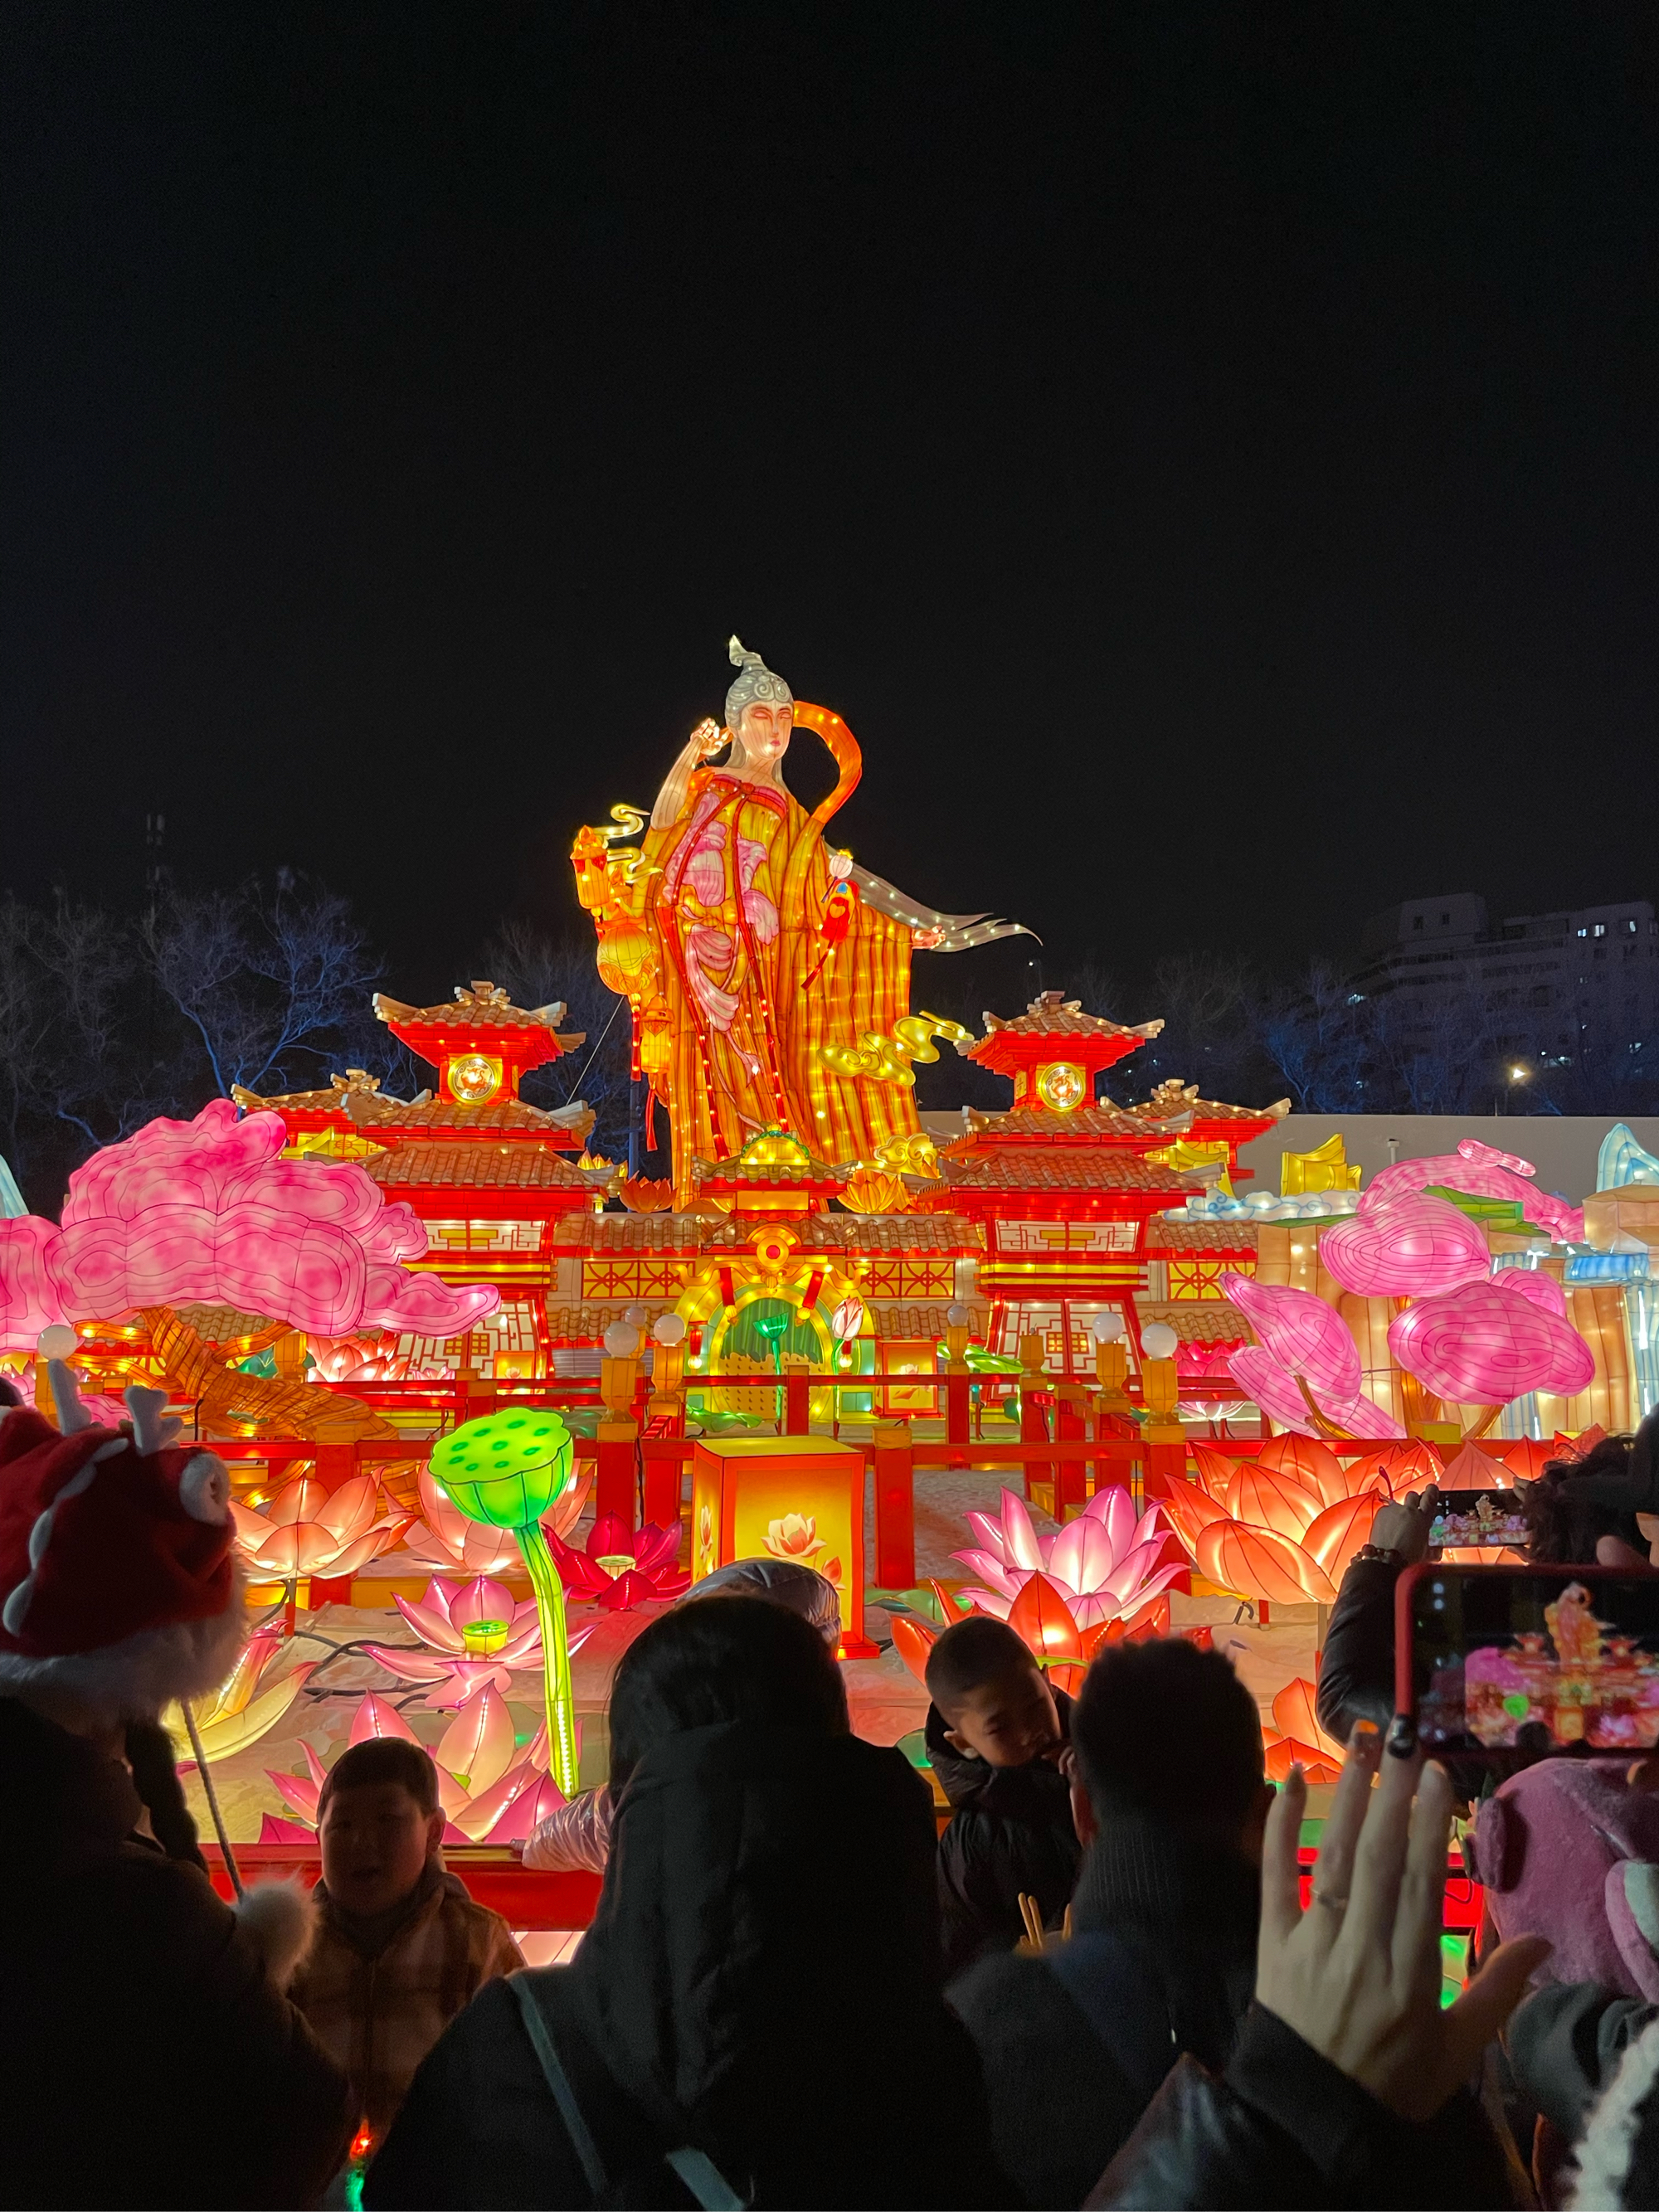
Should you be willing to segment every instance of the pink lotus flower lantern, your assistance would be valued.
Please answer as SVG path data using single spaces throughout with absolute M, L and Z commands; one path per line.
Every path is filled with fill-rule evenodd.
M 496 1691 L 486 1686 L 465 1705 L 431 1753 L 438 1770 L 440 1802 L 447 1820 L 444 1840 L 453 1844 L 520 1842 L 566 1800 L 547 1771 L 548 1741 L 545 1727 L 526 1752 L 520 1754 L 510 1713 Z M 302 1776 L 267 1771 L 267 1777 L 298 1819 L 291 1821 L 264 1814 L 260 1841 L 303 1840 L 316 1832 L 319 1792 L 327 1771 L 308 1744 L 301 1744 L 307 1771 Z M 406 1718 L 386 1699 L 371 1692 L 361 1701 L 348 1738 L 351 1745 L 378 1736 L 419 1741 Z
M 625 1611 L 641 1604 L 665 1601 L 680 1595 L 690 1587 L 690 1576 L 678 1569 L 679 1528 L 651 1526 L 632 1532 L 619 1516 L 607 1515 L 597 1517 L 583 1552 L 574 1551 L 559 1535 L 550 1534 L 549 1545 L 564 1587 L 574 1601 L 589 1600 L 611 1611 Z
M 394 1593 L 394 1601 L 405 1621 L 435 1657 L 375 1644 L 364 1645 L 367 1655 L 403 1680 L 432 1685 L 425 1703 L 435 1711 L 459 1708 L 485 1686 L 507 1693 L 514 1669 L 539 1669 L 544 1662 L 538 1612 L 533 1598 L 516 1601 L 506 1583 L 482 1575 L 464 1586 L 434 1577 L 419 1604 Z M 593 1632 L 591 1626 L 568 1638 L 568 1650 L 572 1656 Z
M 239 1547 L 253 1571 L 286 1581 L 308 1576 L 334 1580 L 357 1573 L 372 1559 L 394 1547 L 410 1524 L 409 1516 L 392 1509 L 375 1478 L 366 1474 L 351 1479 L 331 1494 L 313 1476 L 291 1480 L 260 1510 L 231 1500 Z
M 1231 1354 L 1228 1370 L 1273 1419 L 1294 1433 L 1315 1437 L 1322 1429 L 1369 1439 L 1403 1436 L 1400 1423 L 1360 1391 L 1361 1367 L 1354 1340 L 1335 1308 L 1309 1291 L 1267 1285 L 1232 1273 L 1219 1278 L 1221 1291 L 1250 1322 L 1259 1340 Z
M 337 1340 L 312 1335 L 307 1343 L 311 1364 L 306 1370 L 307 1380 L 332 1383 L 410 1381 L 446 1377 L 447 1370 L 435 1364 L 424 1364 L 398 1351 L 398 1337 L 394 1331 L 381 1331 Z
M 1033 1576 L 1043 1575 L 1062 1597 L 1079 1632 L 1135 1615 L 1153 1601 L 1184 1569 L 1157 1505 L 1137 1518 L 1128 1492 L 1116 1485 L 1097 1492 L 1082 1514 L 1051 1536 L 1038 1537 L 1024 1501 L 1005 1488 L 999 1517 L 972 1510 L 965 1516 L 980 1546 L 952 1554 L 982 1578 L 983 1585 L 963 1592 L 983 1612 L 1006 1620 Z

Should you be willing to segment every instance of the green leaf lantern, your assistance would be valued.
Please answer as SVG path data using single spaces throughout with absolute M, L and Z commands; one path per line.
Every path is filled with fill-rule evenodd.
M 514 1532 L 535 1595 L 543 1639 L 546 1705 L 554 1779 L 568 1798 L 578 1790 L 578 1768 L 574 1695 L 562 1586 L 541 1527 L 541 1518 L 570 1485 L 574 1453 L 569 1431 L 556 1411 L 515 1407 L 468 1421 L 441 1439 L 429 1457 L 433 1478 L 459 1511 L 474 1522 Z
M 756 1315 L 751 1318 L 754 1330 L 769 1345 L 775 1372 L 781 1376 L 782 1372 L 781 1340 L 789 1329 L 793 1317 L 787 1309 Z M 776 1408 L 776 1418 L 781 1421 L 783 1416 L 783 1407 L 780 1391 Z

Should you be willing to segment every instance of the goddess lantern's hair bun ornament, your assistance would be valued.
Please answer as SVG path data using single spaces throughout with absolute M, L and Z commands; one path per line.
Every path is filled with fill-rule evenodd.
M 726 722 L 733 729 L 745 708 L 757 701 L 793 702 L 793 693 L 786 682 L 767 668 L 759 653 L 745 648 L 735 633 L 728 641 L 728 658 L 740 672 L 726 696 Z

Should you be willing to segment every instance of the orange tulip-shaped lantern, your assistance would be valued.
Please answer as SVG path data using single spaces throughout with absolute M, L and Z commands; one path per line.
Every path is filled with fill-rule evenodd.
M 1348 1563 L 1368 1538 L 1376 1510 L 1391 1492 L 1376 1454 L 1358 1456 L 1347 1465 L 1320 1441 L 1288 1435 L 1272 1439 L 1251 1464 L 1201 1443 L 1193 1449 L 1201 1482 L 1172 1484 L 1163 1510 L 1202 1575 L 1220 1587 L 1257 1602 L 1331 1602 Z
M 1030 1649 L 1040 1668 L 1069 1691 L 1080 1678 L 1085 1662 L 1083 1642 L 1076 1621 L 1063 1595 L 1045 1574 L 1032 1574 L 1012 1605 L 1007 1623 Z

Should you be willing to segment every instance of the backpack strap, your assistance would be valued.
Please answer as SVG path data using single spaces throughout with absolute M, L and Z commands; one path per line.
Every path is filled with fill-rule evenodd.
M 747 2201 L 736 2194 L 706 2153 L 694 2147 L 687 2146 L 665 2153 L 665 2160 L 703 2212 L 746 2212 Z
M 529 1975 L 514 1973 L 507 1979 L 518 2003 L 531 2044 L 578 2156 L 596 2204 L 602 2200 L 610 2180 L 605 2165 L 584 2118 L 572 2083 L 562 2061 L 547 2019 L 538 2002 Z M 746 2212 L 747 2201 L 737 2195 L 705 2152 L 689 2145 L 665 2153 L 665 2160 L 703 2212 Z
M 1135 1944 L 1114 1931 L 1091 1929 L 1043 1951 L 1041 1958 L 1085 2017 L 1100 2043 L 1138 2093 L 1150 2101 L 1181 2053 L 1161 1978 Z
M 607 2171 L 579 2105 L 545 2018 L 537 2001 L 528 1975 L 515 1973 L 507 1979 L 519 2005 L 526 2031 L 576 2152 L 596 2204 L 601 2201 L 608 2184 Z

